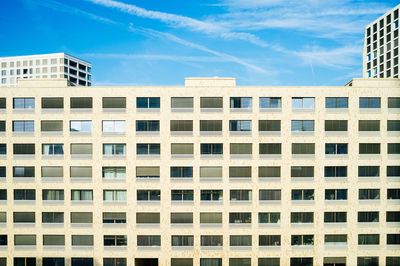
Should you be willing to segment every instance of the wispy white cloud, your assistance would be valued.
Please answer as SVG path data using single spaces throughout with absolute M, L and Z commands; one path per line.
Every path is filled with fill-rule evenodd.
M 238 57 L 222 52 L 212 49 L 200 44 L 189 41 L 172 34 L 158 31 L 151 29 L 140 28 L 136 28 L 131 25 L 129 29 L 133 32 L 137 32 L 145 34 L 166 40 L 200 51 L 216 56 L 226 61 L 235 63 L 242 66 L 246 67 L 248 69 L 264 74 L 272 75 L 276 75 L 276 71 L 268 70 L 259 66 L 249 63 Z
M 118 53 L 86 53 L 79 55 L 88 58 L 102 59 L 121 60 L 139 60 L 160 61 L 164 61 L 187 62 L 228 62 L 222 58 L 214 56 L 184 56 L 180 55 L 162 54 L 140 54 Z

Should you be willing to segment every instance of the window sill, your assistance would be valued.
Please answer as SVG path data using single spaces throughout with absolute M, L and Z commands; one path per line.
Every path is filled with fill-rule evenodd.
M 252 131 L 229 131 L 229 134 L 233 136 L 250 136 L 252 135 Z
M 19 109 L 13 109 L 13 113 L 33 113 L 31 114 L 35 113 L 35 109 L 26 109 L 23 108 Z
M 35 182 L 35 177 L 13 177 L 13 181 L 16 182 Z
M 261 112 L 282 112 L 282 109 L 280 108 L 264 108 L 260 107 L 259 110 Z
M 172 154 L 171 157 L 171 159 L 193 159 L 194 157 L 194 155 L 192 154 Z
M 62 108 L 42 108 L 41 111 L 43 113 L 60 113 L 64 112 L 64 109 Z
M 170 132 L 171 136 L 193 136 L 193 131 L 172 131 Z
M 77 137 L 91 137 L 91 132 L 82 132 L 70 131 L 70 136 L 72 137 L 76 136 Z
M 158 136 L 160 135 L 160 131 L 136 131 L 136 136 Z
M 222 131 L 200 131 L 200 136 L 222 136 Z
M 291 134 L 293 136 L 314 136 L 314 131 L 292 131 Z
M 71 200 L 71 204 L 82 205 L 86 204 L 90 205 L 88 204 L 92 205 L 93 204 L 93 200 Z
M 19 155 L 14 155 L 13 158 L 15 160 L 33 160 L 35 159 L 35 155 L 33 154 L 26 154 L 22 155 L 23 154 Z
M 126 159 L 126 155 L 125 154 L 123 155 L 103 155 L 103 160 L 111 160 Z
M 124 113 L 126 112 L 126 108 L 102 108 L 102 112 L 107 113 Z
M 253 111 L 252 108 L 230 108 L 230 112 L 235 112 L 233 113 L 241 112 L 248 113 Z
M 348 113 L 349 111 L 349 109 L 347 108 L 325 108 L 327 114 L 328 113 Z
M 171 112 L 193 112 L 193 108 L 171 108 Z
M 223 154 L 201 154 L 201 159 L 223 159 Z
M 71 154 L 71 159 L 74 160 L 90 160 L 92 159 L 92 155 L 90 154 Z
M 34 132 L 13 132 L 12 136 L 15 137 L 33 137 L 35 135 Z
M 63 131 L 41 131 L 41 135 L 42 137 L 53 136 L 63 136 Z
M 126 132 L 102 132 L 102 137 L 122 137 L 126 136 Z
M 136 158 L 139 159 L 160 159 L 160 155 L 156 155 L 146 154 L 147 155 L 142 154 L 141 155 L 137 155 Z
M 292 108 L 292 112 L 295 113 L 313 113 L 315 112 L 315 108 Z
M 281 136 L 281 131 L 259 131 L 259 135 L 262 136 Z
M 282 154 L 260 154 L 259 157 L 261 159 L 282 159 Z
M 91 108 L 70 108 L 70 112 L 73 113 L 90 113 L 94 110 Z
M 315 200 L 291 200 L 293 205 L 311 205 L 315 204 Z
M 156 113 L 160 112 L 160 108 L 136 108 L 137 112 L 144 112 L 144 113 L 148 112 L 152 112 Z
M 259 200 L 259 203 L 262 204 L 269 204 L 280 205 L 282 201 L 280 200 Z
M 325 131 L 325 136 L 328 137 L 343 137 L 348 136 L 348 131 Z
M 64 200 L 43 200 L 43 204 L 50 205 L 55 205 L 64 204 Z
M 360 113 L 381 113 L 381 108 L 359 108 Z
M 200 108 L 200 111 L 203 112 L 208 113 L 223 112 L 223 108 Z

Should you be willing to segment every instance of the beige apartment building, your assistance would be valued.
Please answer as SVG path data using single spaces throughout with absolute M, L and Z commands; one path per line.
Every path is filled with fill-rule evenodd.
M 355 79 L 345 86 L 289 87 L 237 86 L 234 78 L 186 78 L 185 86 L 167 87 L 154 86 L 100 87 L 81 87 L 67 86 L 67 80 L 20 80 L 18 86 L 0 88 L 0 265 L 33 266 L 90 266 L 94 265 L 115 266 L 323 266 L 399 266 L 400 260 L 400 79 Z

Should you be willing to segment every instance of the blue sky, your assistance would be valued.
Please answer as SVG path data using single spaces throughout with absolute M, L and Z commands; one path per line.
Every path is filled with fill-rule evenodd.
M 366 25 L 400 2 L 389 0 L 228 0 L 67 0 L 3 0 L 1 5 L 0 20 L 2 27 L 0 38 L 0 56 L 5 56 L 57 52 L 66 52 L 89 61 L 93 64 L 93 84 L 172 85 L 182 84 L 185 76 L 233 76 L 242 85 L 342 85 L 353 77 L 361 77 L 363 34 Z

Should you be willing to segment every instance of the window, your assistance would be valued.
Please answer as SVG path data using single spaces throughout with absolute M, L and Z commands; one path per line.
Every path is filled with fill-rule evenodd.
M 126 202 L 127 195 L 126 190 L 103 190 L 103 201 L 106 202 Z
M 71 223 L 77 223 L 82 224 L 86 223 L 89 224 L 93 223 L 93 213 L 89 212 L 71 212 Z
M 387 123 L 387 130 L 390 131 L 400 131 L 400 120 L 388 120 Z
M 158 120 L 136 120 L 136 131 L 139 132 L 159 132 L 160 130 L 160 121 Z
M 7 145 L 4 143 L 0 143 L 0 155 L 6 155 L 7 153 Z
M 126 98 L 124 97 L 103 97 L 102 100 L 102 108 L 107 109 L 117 109 L 115 108 L 121 109 L 125 109 L 126 107 Z
M 229 266 L 251 266 L 251 258 L 229 258 Z
M 258 261 L 258 266 L 280 266 L 280 258 L 259 258 Z
M 126 222 L 126 213 L 124 212 L 103 212 L 103 224 L 125 224 Z
M 115 155 L 121 156 L 125 156 L 126 154 L 126 144 L 120 144 L 122 143 L 117 144 L 111 143 L 113 144 L 103 144 L 103 155 L 108 156 L 117 156 Z
M 260 143 L 259 146 L 259 154 L 262 155 L 278 155 L 282 153 L 281 143 Z
M 161 246 L 161 236 L 157 235 L 138 235 L 137 238 L 137 245 L 140 246 Z
M 70 108 L 73 109 L 92 109 L 93 103 L 93 99 L 90 97 L 71 97 L 70 100 Z
M 57 190 L 53 189 L 43 189 L 42 192 L 42 200 L 47 201 L 63 201 L 64 199 L 64 190 L 60 189 Z
M 260 97 L 259 100 L 259 108 L 272 109 L 280 109 L 282 104 L 280 103 L 282 102 L 281 97 Z
M 201 155 L 222 155 L 223 153 L 223 144 L 221 143 L 203 143 L 201 144 L 200 145 Z
M 222 247 L 223 245 L 223 236 L 221 235 L 201 235 L 200 239 L 201 245 L 202 246 L 211 246 L 215 247 L 219 246 Z
M 16 155 L 34 155 L 35 153 L 35 144 L 13 144 L 13 154 Z
M 189 109 L 193 109 L 193 97 L 172 97 L 171 100 L 171 109 L 176 109 L 174 108 L 181 109 L 179 108 Z
M 230 200 L 233 201 L 251 201 L 252 199 L 252 191 L 250 190 L 230 190 Z
M 379 245 L 379 234 L 359 234 L 358 237 L 358 244 L 361 245 Z
M 312 212 L 291 212 L 291 223 L 313 223 L 314 221 L 314 213 Z
M 42 144 L 42 155 L 50 156 L 55 155 L 64 155 L 63 144 Z
M 0 189 L 0 200 L 3 201 L 7 200 L 7 190 L 5 189 Z
M 380 97 L 360 97 L 359 100 L 359 108 L 380 108 L 381 106 L 381 101 Z
M 0 178 L 5 178 L 6 176 L 6 167 L 2 166 L 0 166 Z
M 193 258 L 171 258 L 171 266 L 193 266 Z
M 314 131 L 314 120 L 292 120 L 291 123 L 291 131 L 294 132 L 310 132 Z
M 70 147 L 70 151 L 71 155 L 92 155 L 93 152 L 93 148 L 91 143 L 72 143 Z
M 102 167 L 102 178 L 105 179 L 111 179 L 109 180 L 116 179 L 125 179 L 126 177 L 126 167 Z
M 6 121 L 0 121 L 0 132 L 5 132 L 6 130 Z
M 312 166 L 291 166 L 291 177 L 314 177 L 314 167 Z
M 193 131 L 193 121 L 191 120 L 171 120 L 170 123 L 170 130 L 173 132 L 189 132 Z
M 357 257 L 357 266 L 378 266 L 379 264 L 379 257 Z
M 64 223 L 64 213 L 62 212 L 42 212 L 42 223 Z
M 400 166 L 387 166 L 387 177 L 400 177 Z
M 88 120 L 71 120 L 70 123 L 70 132 L 79 133 L 91 133 L 92 121 Z
M 21 245 L 26 246 L 31 246 L 29 245 L 36 246 L 36 235 L 14 235 L 14 245 L 17 246 Z
M 91 178 L 92 176 L 92 167 L 90 166 L 71 166 L 70 169 L 70 177 L 73 178 Z
M 216 109 L 223 108 L 223 97 L 200 97 L 200 108 L 203 109 Z
M 292 154 L 315 154 L 315 143 L 292 143 Z
M 63 109 L 64 107 L 64 101 L 62 97 L 45 97 L 41 98 L 41 108 L 44 109 Z
M 358 222 L 365 222 L 363 223 L 369 222 L 367 223 L 375 222 L 379 222 L 379 212 L 371 211 L 367 211 L 369 212 L 363 211 L 365 212 L 358 212 Z
M 94 244 L 94 242 L 93 235 L 72 235 L 72 246 L 93 246 Z
M 229 223 L 234 224 L 251 224 L 252 217 L 250 212 L 243 213 L 239 213 L 233 212 L 235 213 L 230 212 L 232 213 L 229 213 Z
M 400 234 L 387 234 L 387 245 L 400 245 Z
M 387 145 L 388 154 L 400 154 L 400 143 L 388 143 Z
M 251 130 L 252 125 L 251 120 L 230 120 L 229 123 L 229 130 L 233 132 L 250 132 Z
M 325 246 L 326 245 L 346 245 L 347 243 L 347 235 L 345 234 L 326 234 L 324 237 Z
M 249 166 L 239 166 L 233 167 L 235 166 L 230 166 L 229 169 L 229 177 L 232 178 L 251 178 L 251 167 Z
M 48 120 L 46 121 L 41 121 L 41 132 L 62 132 L 63 130 L 63 121 L 61 120 Z
M 35 109 L 35 99 L 33 98 L 13 98 L 13 109 Z
M 259 131 L 262 132 L 277 132 L 281 131 L 281 120 L 259 120 L 258 123 Z
M 192 190 L 171 190 L 171 200 L 174 201 L 193 201 L 194 197 L 194 191 Z
M 201 201 L 222 201 L 223 199 L 223 190 L 201 190 L 200 195 L 201 193 L 201 198 L 200 196 Z
M 160 108 L 160 98 L 158 97 L 137 97 L 136 100 L 136 107 L 142 109 L 156 109 Z
M 194 243 L 194 239 L 193 235 L 172 235 L 171 238 L 171 246 L 193 246 Z
M 204 212 L 200 213 L 200 224 L 222 224 L 222 213 L 214 212 Z
M 233 155 L 251 155 L 252 153 L 252 143 L 230 143 L 230 154 Z
M 218 132 L 222 131 L 222 120 L 200 120 L 200 131 L 203 132 Z
M 102 132 L 105 133 L 110 133 L 121 134 L 125 133 L 126 129 L 125 128 L 125 120 L 103 120 L 102 123 Z
M 251 246 L 252 244 L 252 236 L 250 235 L 230 235 L 230 246 Z
M 193 167 L 186 167 L 180 166 L 182 167 L 170 167 L 170 174 L 171 178 L 192 178 L 193 176 Z
M 13 177 L 16 178 L 34 178 L 35 176 L 35 167 L 31 166 L 14 166 L 13 169 Z
M 359 200 L 379 200 L 380 198 L 380 193 L 379 189 L 359 189 Z
M 358 176 L 361 177 L 378 177 L 380 175 L 380 171 L 379 166 L 358 166 Z
M 292 235 L 291 238 L 291 245 L 293 246 L 310 245 L 314 245 L 314 235 Z
M 315 98 L 311 97 L 293 97 L 292 100 L 292 109 L 294 110 L 298 109 L 307 110 L 314 110 L 315 106 Z
M 280 178 L 281 176 L 281 168 L 278 166 L 259 166 L 258 170 L 258 174 L 259 178 Z
M 139 178 L 160 178 L 160 167 L 158 166 L 137 166 L 136 169 L 136 177 Z
M 141 213 L 137 212 L 136 215 L 136 223 L 139 224 L 160 224 L 160 213 L 155 213 L 145 212 Z
M 222 167 L 220 166 L 200 166 L 200 178 L 222 178 Z
M 276 224 L 280 223 L 280 213 L 278 212 L 261 212 L 263 213 L 258 213 L 258 222 L 261 224 L 265 223 L 268 224 Z
M 105 247 L 106 246 L 127 246 L 127 236 L 125 235 L 104 235 L 103 242 Z
M 171 146 L 171 155 L 187 155 L 192 156 L 194 152 L 194 147 L 193 143 L 172 143 Z
M 328 108 L 348 108 L 348 97 L 326 97 L 325 100 L 325 107 Z
M 92 201 L 93 199 L 93 190 L 71 190 L 71 200 L 74 201 Z
M 35 190 L 33 189 L 14 189 L 14 200 L 35 200 L 36 198 Z
M 13 132 L 21 133 L 26 132 L 34 132 L 34 121 L 32 120 L 14 120 L 12 123 Z
M 6 109 L 6 98 L 0 98 L 0 109 Z
M 314 189 L 293 189 L 291 193 L 292 197 L 291 195 L 292 200 L 314 200 Z
M 325 200 L 347 200 L 348 194 L 347 189 L 325 189 Z
M 125 266 L 127 265 L 126 258 L 103 258 L 103 266 Z
M 42 266 L 65 266 L 65 259 L 63 258 L 48 258 L 44 257 L 42 260 Z
M 395 266 L 400 265 L 400 257 L 386 257 L 386 266 Z
M 337 155 L 342 154 L 348 154 L 348 144 L 346 143 L 326 143 L 325 146 L 325 154 L 333 154 Z
M 325 131 L 348 131 L 348 121 L 346 120 L 325 120 Z
M 160 190 L 137 190 L 137 200 L 140 201 L 160 201 Z
M 359 154 L 380 154 L 380 143 L 360 143 L 359 146 Z
M 279 235 L 259 235 L 259 246 L 280 246 L 281 244 L 281 236 Z
M 63 235 L 43 235 L 43 245 L 46 246 L 64 246 L 65 244 L 65 236 Z
M 378 120 L 359 120 L 359 131 L 380 131 L 380 121 Z
M 347 177 L 347 166 L 325 166 L 324 169 L 324 176 L 327 177 Z
M 136 145 L 137 150 L 136 153 L 138 155 L 160 155 L 160 144 L 156 143 L 142 143 Z
M 400 198 L 400 189 L 387 189 L 387 199 L 390 200 L 399 200 Z
M 36 258 L 32 257 L 14 257 L 14 266 L 36 266 Z
M 252 98 L 250 97 L 230 97 L 230 108 L 233 109 L 251 109 L 252 107 Z
M 388 108 L 400 108 L 400 97 L 389 97 L 388 100 Z
M 281 200 L 281 190 L 279 189 L 260 189 L 259 192 L 259 200 L 266 201 L 272 201 Z
M 35 223 L 35 212 L 14 212 L 13 215 L 13 222 L 16 223 Z
M 327 223 L 346 223 L 347 221 L 347 213 L 345 212 L 325 212 L 324 215 L 324 222 Z
M 193 222 L 193 213 L 186 212 L 188 213 L 171 213 L 170 220 L 171 218 L 171 224 L 192 224 Z
M 71 258 L 71 266 L 92 266 L 94 265 L 93 260 L 93 258 Z

